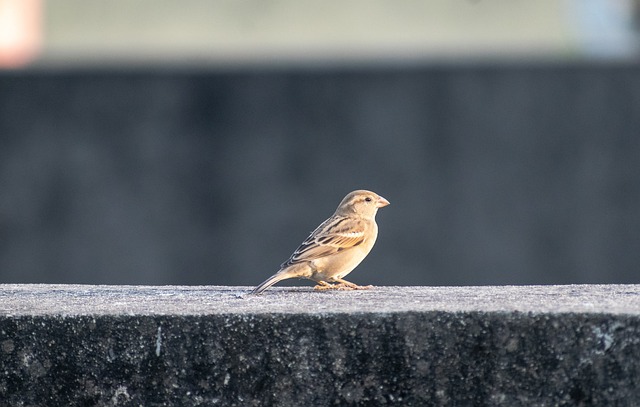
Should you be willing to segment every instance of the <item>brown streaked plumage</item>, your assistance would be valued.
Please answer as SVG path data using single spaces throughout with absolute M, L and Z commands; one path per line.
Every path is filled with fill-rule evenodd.
M 311 234 L 294 252 L 289 259 L 280 266 L 280 270 L 253 290 L 252 294 L 258 294 L 280 281 L 291 278 L 303 278 L 313 280 L 319 284 L 314 288 L 321 290 L 332 289 L 352 290 L 370 288 L 357 285 L 342 279 L 348 274 L 367 256 L 375 243 L 377 237 L 378 229 L 375 218 L 378 209 L 390 204 L 387 200 L 373 192 L 365 190 L 357 190 L 348 194 L 341 202 L 333 215 L 315 229 Z

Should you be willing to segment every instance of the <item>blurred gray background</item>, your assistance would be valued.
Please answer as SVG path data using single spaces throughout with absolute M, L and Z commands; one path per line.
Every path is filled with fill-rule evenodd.
M 434 285 L 640 283 L 640 82 L 635 1 L 449 2 L 329 2 L 67 1 L 31 2 L 37 17 L 35 40 L 20 45 L 21 54 L 6 44 L 11 37 L 0 29 L 0 97 L 0 282 L 255 285 L 270 276 L 308 234 L 333 211 L 344 195 L 355 188 L 373 189 L 392 203 L 378 213 L 379 239 L 372 253 L 349 278 L 356 283 L 386 285 Z

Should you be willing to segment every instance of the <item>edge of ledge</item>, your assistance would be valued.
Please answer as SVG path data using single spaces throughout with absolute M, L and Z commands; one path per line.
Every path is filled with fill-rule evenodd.
M 445 287 L 415 286 L 379 286 L 370 290 L 317 292 L 307 287 L 276 287 L 260 295 L 248 295 L 252 287 L 225 286 L 145 286 L 121 285 L 0 284 L 0 317 L 51 315 L 66 316 L 117 315 L 183 315 L 231 314 L 240 315 L 273 314 L 311 314 L 362 313 L 379 314 L 409 312 L 465 312 L 555 314 L 567 313 L 640 315 L 640 285 L 481 286 Z

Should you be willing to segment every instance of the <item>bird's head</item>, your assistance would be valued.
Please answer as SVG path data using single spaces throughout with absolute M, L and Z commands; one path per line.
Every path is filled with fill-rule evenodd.
M 378 209 L 390 204 L 388 200 L 371 191 L 365 190 L 357 190 L 348 194 L 341 202 L 336 210 L 336 214 L 347 216 L 355 213 L 364 217 L 375 217 Z

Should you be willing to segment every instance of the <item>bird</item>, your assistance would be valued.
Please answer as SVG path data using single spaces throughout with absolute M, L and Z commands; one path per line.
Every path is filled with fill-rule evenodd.
M 293 278 L 300 278 L 312 280 L 317 283 L 315 290 L 351 290 L 368 289 L 373 286 L 361 286 L 347 281 L 343 278 L 356 268 L 370 252 L 374 245 L 378 234 L 378 228 L 375 218 L 377 210 L 390 204 L 388 200 L 369 190 L 355 190 L 346 195 L 340 203 L 333 215 L 318 226 L 280 267 L 276 273 L 255 288 L 250 294 L 259 294 L 268 288 L 283 280 Z

